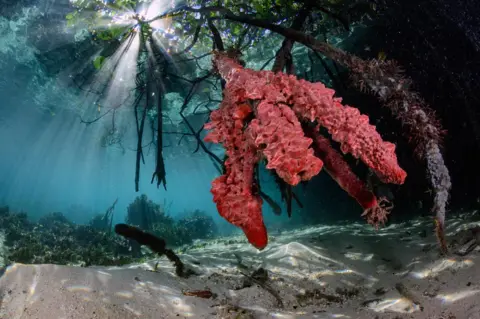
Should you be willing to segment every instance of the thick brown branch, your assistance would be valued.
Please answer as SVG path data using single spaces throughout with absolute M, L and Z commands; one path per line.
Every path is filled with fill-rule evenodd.
M 147 112 L 150 107 L 150 92 L 149 92 L 151 80 L 151 70 L 147 70 L 147 82 L 145 86 L 146 97 L 145 106 L 143 109 L 141 120 L 139 126 L 137 120 L 137 145 L 136 158 L 135 181 L 135 191 L 138 192 L 139 190 L 140 168 L 140 161 L 143 157 L 143 150 L 142 143 L 144 130 L 145 122 L 147 116 Z M 145 39 L 142 37 L 141 41 L 142 51 L 146 51 L 146 46 Z
M 350 31 L 349 23 L 348 18 L 342 16 L 333 12 L 317 3 L 314 2 L 316 1 L 309 1 L 311 5 L 317 9 L 317 10 L 322 12 L 328 15 L 337 20 L 342 24 L 346 31 Z
M 213 23 L 212 19 L 208 19 L 208 25 L 212 33 L 214 42 L 214 49 L 218 50 L 219 51 L 224 51 L 224 46 L 223 41 L 221 37 L 220 33 L 216 27 Z
M 191 44 L 184 49 L 181 53 L 185 53 L 190 51 L 197 42 L 199 38 L 199 36 L 203 22 L 203 19 L 196 28 L 194 35 L 194 37 Z
M 289 38 L 285 38 L 280 49 L 277 52 L 274 64 L 272 68 L 272 72 L 282 72 L 286 65 L 291 64 L 290 69 L 288 73 L 290 74 L 294 73 L 293 66 L 293 58 L 291 52 L 295 41 Z M 310 11 L 310 7 L 307 7 L 300 10 L 300 11 L 292 23 L 291 28 L 297 30 L 301 30 Z

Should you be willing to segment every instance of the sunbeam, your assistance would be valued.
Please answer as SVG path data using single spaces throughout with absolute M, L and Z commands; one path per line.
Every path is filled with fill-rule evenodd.
M 154 0 L 148 5 L 148 9 L 145 12 L 145 20 L 151 20 L 160 14 L 174 7 L 173 1 L 163 0 Z M 161 19 L 155 20 L 150 23 L 151 27 L 155 30 L 166 30 L 170 27 L 172 19 L 170 18 Z
M 107 70 L 112 73 L 110 77 L 111 78 L 106 96 L 104 101 L 105 105 L 115 106 L 125 102 L 126 99 L 131 95 L 131 91 L 135 88 L 135 77 L 137 73 L 137 61 L 139 53 L 140 43 L 140 37 L 137 32 L 133 32 L 129 39 L 125 41 L 117 50 L 110 60 L 108 60 L 105 66 Z

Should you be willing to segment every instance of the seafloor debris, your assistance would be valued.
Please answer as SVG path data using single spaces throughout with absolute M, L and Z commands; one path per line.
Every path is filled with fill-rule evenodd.
M 194 290 L 190 291 L 182 291 L 183 295 L 188 296 L 194 296 L 196 297 L 208 299 L 213 297 L 215 295 L 209 290 Z
M 178 256 L 170 249 L 166 248 L 166 244 L 164 240 L 149 233 L 143 231 L 136 227 L 125 224 L 116 224 L 115 227 L 115 232 L 120 235 L 128 239 L 134 240 L 140 244 L 149 247 L 153 251 L 160 255 L 165 255 L 170 261 L 174 263 L 177 276 L 187 278 L 191 275 L 196 274 L 190 269 L 186 269 Z
M 314 304 L 314 300 L 323 300 L 329 304 L 330 303 L 342 303 L 346 300 L 340 296 L 333 295 L 323 292 L 319 289 L 314 289 L 312 290 L 308 290 L 304 292 L 306 293 L 296 295 L 297 302 L 298 302 L 300 306 L 305 307 L 305 306 Z
M 215 318 L 228 319 L 254 319 L 255 317 L 252 311 L 245 309 L 241 307 L 230 304 L 228 300 L 222 300 L 220 304 L 213 306 L 217 308 L 217 312 L 211 314 L 216 315 Z
M 451 243 L 451 247 L 454 248 L 454 254 L 461 256 L 465 256 L 472 252 L 476 248 L 480 245 L 480 226 L 476 226 L 461 231 L 455 235 L 452 239 Z
M 241 256 L 237 254 L 234 255 L 237 261 L 237 266 L 242 274 L 247 278 L 244 282 L 243 287 L 249 287 L 254 283 L 261 287 L 272 295 L 277 301 L 278 307 L 282 308 L 284 307 L 283 302 L 278 293 L 268 282 L 269 278 L 268 271 L 261 267 L 252 272 L 252 274 L 250 275 L 244 272 L 249 270 L 249 267 L 243 264 Z
M 421 311 L 425 310 L 424 309 L 424 308 L 420 301 L 419 302 L 419 297 L 410 290 L 402 283 L 396 283 L 395 287 L 396 289 L 399 293 L 401 295 L 407 299 L 411 300 L 414 304 L 418 305 Z
M 257 270 L 251 275 L 246 274 L 242 272 L 243 275 L 245 276 L 254 283 L 261 287 L 268 292 L 277 300 L 277 304 L 279 308 L 283 308 L 284 307 L 283 302 L 278 293 L 267 281 L 268 279 L 268 274 L 266 270 L 262 268 L 260 268 Z

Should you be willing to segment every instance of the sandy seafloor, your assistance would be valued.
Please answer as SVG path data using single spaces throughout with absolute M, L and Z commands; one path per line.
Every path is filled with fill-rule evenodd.
M 462 218 L 449 218 L 447 230 L 452 247 L 448 256 L 441 256 L 437 248 L 431 218 L 416 219 L 404 224 L 393 224 L 377 231 L 361 222 L 340 226 L 317 226 L 271 236 L 269 246 L 261 252 L 248 245 L 242 236 L 210 241 L 180 253 L 181 260 L 200 275 L 184 279 L 177 277 L 172 266 L 165 257 L 146 263 L 119 268 L 93 267 L 87 268 L 51 265 L 31 265 L 15 264 L 9 267 L 0 279 L 0 319 L 67 319 L 200 318 L 356 318 L 360 319 L 391 318 L 480 319 L 480 247 L 480 232 L 465 230 L 480 225 L 480 212 L 463 213 Z M 207 299 L 183 294 L 196 290 L 210 290 L 214 295 Z M 258 268 L 267 269 L 268 278 L 259 276 Z

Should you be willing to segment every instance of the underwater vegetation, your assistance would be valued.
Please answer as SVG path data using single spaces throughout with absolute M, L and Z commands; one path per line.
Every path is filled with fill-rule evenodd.
M 183 217 L 175 220 L 165 211 L 166 205 L 161 206 L 148 199 L 146 195 L 141 195 L 134 200 L 128 207 L 125 219 L 126 224 L 139 227 L 141 230 L 149 232 L 162 238 L 171 246 L 179 246 L 192 243 L 192 238 L 199 239 L 206 239 L 213 238 L 217 233 L 217 227 L 212 218 L 204 213 L 198 210 L 190 212 Z
M 164 157 L 164 138 L 167 133 L 189 138 L 196 143 L 195 152 L 206 152 L 221 176 L 214 179 L 211 189 L 219 214 L 244 231 L 248 240 L 260 250 L 267 245 L 267 233 L 261 209 L 264 201 L 278 214 L 284 205 L 290 217 L 293 202 L 303 206 L 293 188 L 299 184 L 307 184 L 323 168 L 352 197 L 360 204 L 367 222 L 377 227 L 385 223 L 394 206 L 390 199 L 379 196 L 353 165 L 355 159 L 382 183 L 402 185 L 411 173 L 399 165 L 397 141 L 388 142 L 377 129 L 380 125 L 364 113 L 362 103 L 341 103 L 352 92 L 368 96 L 385 109 L 398 129 L 397 140 L 404 139 L 424 172 L 430 188 L 435 229 L 442 251 L 446 252 L 444 229 L 446 209 L 451 187 L 450 175 L 443 158 L 442 143 L 445 132 L 434 111 L 414 89 L 412 80 L 402 72 L 401 66 L 381 51 L 376 58 L 364 59 L 341 48 L 340 33 L 348 33 L 372 20 L 386 4 L 343 0 L 322 2 L 306 0 L 282 1 L 183 1 L 154 6 L 155 2 L 86 0 L 70 2 L 74 10 L 66 15 L 67 26 L 87 31 L 77 44 L 81 52 L 97 52 L 94 56 L 82 57 L 90 60 L 89 66 L 71 76 L 73 83 L 81 90 L 95 93 L 94 110 L 82 112 L 81 122 L 90 125 L 110 116 L 111 124 L 101 145 L 119 145 L 123 150 L 120 107 L 128 106 L 135 119 L 135 192 L 140 190 L 141 164 L 150 145 L 155 149 L 155 165 L 150 182 L 167 189 L 167 170 Z M 144 230 L 157 234 L 173 245 L 184 245 L 183 226 L 176 224 L 157 207 L 142 200 L 129 206 L 127 222 Z M 115 77 L 118 66 L 125 56 L 133 57 L 132 87 L 122 87 L 125 99 L 108 100 L 107 83 L 96 84 L 100 76 L 108 81 Z M 283 203 L 277 203 L 263 189 L 256 174 L 262 166 L 269 170 L 278 187 Z M 183 101 L 178 105 L 171 104 L 168 95 L 172 93 L 179 94 Z M 201 128 L 192 124 L 192 117 L 205 115 Z M 267 61 L 261 57 L 270 53 L 274 47 L 274 55 Z M 322 73 L 314 72 L 314 65 L 322 66 Z M 219 151 L 212 143 L 221 144 L 224 150 Z
M 46 215 L 35 222 L 29 220 L 26 213 L 14 213 L 9 211 L 8 207 L 3 207 L 0 211 L 0 219 L 1 223 L 0 230 L 4 235 L 3 245 L 7 248 L 5 259 L 7 264 L 15 262 L 30 264 L 36 264 L 51 263 L 55 264 L 96 265 L 117 265 L 132 262 L 133 258 L 129 252 L 129 243 L 121 237 L 113 236 L 108 232 L 102 231 L 88 225 L 76 225 L 71 222 L 61 213 L 53 213 Z
M 363 218 L 376 227 L 385 223 L 393 205 L 387 198 L 380 197 L 354 171 L 343 155 L 348 154 L 364 162 L 382 183 L 403 184 L 408 173 L 398 165 L 395 144 L 384 141 L 367 117 L 356 108 L 342 104 L 336 90 L 325 86 L 344 82 L 324 61 L 329 58 L 338 73 L 341 66 L 349 75 L 348 87 L 374 96 L 400 124 L 403 134 L 418 158 L 424 161 L 433 196 L 436 231 L 441 248 L 445 253 L 444 228 L 446 205 L 451 187 L 450 176 L 440 151 L 443 130 L 433 111 L 411 87 L 412 81 L 402 74 L 401 68 L 384 54 L 375 59 L 364 60 L 329 43 L 328 31 L 337 34 L 377 14 L 378 6 L 338 1 L 320 4 L 316 1 L 265 2 L 261 1 L 203 1 L 199 4 L 193 1 L 142 11 L 134 0 L 126 6 L 123 2 L 107 3 L 91 0 L 71 2 L 77 10 L 67 15 L 68 25 L 86 25 L 96 44 L 104 49 L 92 64 L 98 72 L 111 72 L 106 66 L 112 55 L 112 47 L 120 48 L 123 42 L 128 48 L 138 39 L 138 56 L 134 90 L 137 95 L 133 104 L 137 128 L 137 142 L 135 170 L 135 190 L 139 190 L 140 164 L 143 160 L 145 128 L 150 124 L 156 152 L 155 167 L 151 181 L 167 188 L 162 136 L 170 114 L 165 96 L 185 83 L 191 87 L 183 90 L 184 102 L 177 111 L 188 130 L 179 134 L 195 138 L 197 145 L 195 152 L 202 150 L 212 159 L 221 176 L 213 181 L 211 190 L 220 215 L 243 230 L 248 240 L 257 248 L 263 249 L 268 241 L 261 209 L 264 200 L 277 214 L 281 208 L 260 187 L 257 175 L 259 164 L 271 170 L 290 216 L 293 200 L 302 206 L 292 187 L 307 182 L 324 168 L 335 181 L 364 208 Z M 145 208 L 139 201 L 129 208 L 129 223 L 158 234 L 169 242 L 181 244 L 183 238 L 172 235 L 182 233 L 156 207 Z M 259 71 L 247 68 L 240 58 L 249 47 L 256 46 L 262 51 L 262 39 L 267 35 L 274 35 L 283 40 L 274 57 L 265 63 Z M 308 57 L 313 65 L 313 56 L 321 62 L 330 79 L 328 85 L 308 74 L 308 67 L 298 73 L 299 58 L 293 58 L 294 45 L 309 50 Z M 197 110 L 211 116 L 203 128 L 210 131 L 206 139 L 189 121 L 188 115 L 197 114 Z M 220 143 L 226 148 L 223 160 L 205 142 Z M 205 101 L 197 104 L 192 114 L 190 105 L 202 94 Z M 154 225 L 157 219 L 164 220 L 161 230 Z M 107 110 L 101 117 L 116 112 L 117 107 Z M 179 70 L 196 74 L 192 77 L 180 74 Z M 101 18 L 84 12 L 102 12 Z M 141 217 L 135 215 L 138 210 L 146 211 Z M 212 103 L 219 103 L 218 109 L 213 109 Z M 211 81 L 216 77 L 221 87 Z M 94 123 L 99 117 L 88 121 L 84 123 Z M 272 71 L 263 71 L 270 64 Z M 104 19 L 111 22 L 105 27 Z M 211 58 L 210 65 L 204 61 Z
M 476 0 L 86 0 L 16 0 L 0 5 L 0 97 L 0 318 L 148 318 L 400 318 L 472 318 L 479 313 L 480 274 L 478 270 L 480 246 L 480 80 L 480 1 Z
M 19 213 L 11 212 L 8 207 L 0 207 L 0 232 L 3 236 L 4 256 L 4 263 L 10 263 L 14 262 L 32 264 L 42 264 L 46 263 L 88 266 L 93 265 L 122 265 L 153 256 L 150 252 L 140 250 L 137 240 L 131 241 L 115 234 L 112 224 L 113 211 L 116 202 L 105 213 L 94 216 L 88 225 L 80 225 L 72 223 L 61 213 L 57 212 L 48 214 L 42 217 L 36 222 L 30 221 L 26 213 Z M 153 237 L 158 236 L 171 247 L 175 247 L 192 244 L 195 239 L 216 237 L 216 229 L 213 220 L 202 212 L 196 211 L 179 220 L 175 220 L 164 213 L 160 205 L 154 203 L 144 195 L 136 198 L 134 202 L 129 206 L 129 212 L 133 212 L 138 219 L 132 219 L 128 214 L 125 221 L 136 226 L 135 222 L 146 220 L 148 217 L 155 216 L 155 220 L 149 220 L 148 224 L 138 224 L 149 231 Z M 204 227 L 210 227 L 203 232 Z M 165 254 L 169 257 L 172 252 Z
M 472 0 L 42 0 L 5 1 L 0 8 L 0 97 L 0 318 L 98 317 L 113 318 L 390 318 L 472 318 L 478 315 L 480 231 L 480 80 L 480 1 Z

